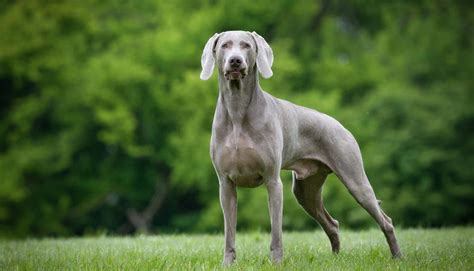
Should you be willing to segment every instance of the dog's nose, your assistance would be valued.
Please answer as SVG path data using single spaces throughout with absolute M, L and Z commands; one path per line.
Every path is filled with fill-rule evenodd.
M 243 61 L 243 59 L 239 56 L 234 56 L 229 59 L 229 63 L 231 67 L 236 67 L 234 68 L 240 67 Z

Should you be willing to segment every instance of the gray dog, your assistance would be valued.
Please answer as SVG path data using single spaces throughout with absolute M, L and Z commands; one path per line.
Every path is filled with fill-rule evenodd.
M 225 223 L 225 244 L 223 265 L 231 264 L 236 258 L 235 245 L 237 201 L 236 186 L 247 187 L 255 187 L 265 184 L 269 197 L 269 207 L 271 219 L 271 260 L 278 264 L 282 259 L 282 183 L 280 177 L 280 169 L 293 170 L 293 192 L 297 200 L 309 215 L 319 222 L 330 240 L 333 252 L 337 253 L 339 249 L 338 222 L 331 217 L 323 205 L 322 194 L 322 187 L 328 174 L 334 172 L 361 206 L 376 220 L 384 234 L 394 257 L 401 256 L 391 219 L 384 213 L 380 207 L 364 170 L 361 154 L 356 140 L 338 121 L 324 114 L 274 97 L 260 88 L 257 69 L 264 79 L 272 76 L 273 53 L 266 41 L 255 32 L 229 31 L 213 35 L 206 44 L 201 58 L 202 70 L 200 77 L 203 81 L 209 79 L 216 63 L 218 70 L 219 94 L 212 127 L 211 148 L 211 157 L 219 179 L 221 204 Z

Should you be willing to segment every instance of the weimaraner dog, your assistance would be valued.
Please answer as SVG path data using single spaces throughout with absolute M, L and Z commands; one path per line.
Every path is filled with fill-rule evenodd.
M 307 213 L 320 224 L 329 238 L 334 253 L 339 252 L 338 222 L 331 217 L 323 205 L 322 194 L 322 187 L 328 174 L 334 172 L 361 206 L 376 220 L 385 236 L 393 256 L 400 257 L 401 253 L 395 235 L 391 219 L 382 211 L 364 170 L 360 149 L 352 134 L 337 121 L 328 115 L 274 97 L 261 89 L 257 70 L 264 79 L 272 76 L 273 52 L 263 37 L 254 32 L 238 31 L 229 31 L 215 34 L 209 39 L 204 48 L 201 61 L 202 66 L 201 79 L 206 80 L 210 78 L 216 64 L 218 71 L 219 94 L 212 127 L 211 146 L 211 157 L 219 179 L 220 191 L 220 200 L 225 222 L 225 244 L 223 264 L 228 265 L 234 262 L 236 256 L 235 245 L 237 201 L 236 187 L 256 187 L 264 184 L 268 191 L 271 222 L 271 234 L 270 255 L 273 262 L 278 263 L 282 261 L 282 184 L 279 170 L 284 169 L 293 171 L 293 192 L 297 200 Z

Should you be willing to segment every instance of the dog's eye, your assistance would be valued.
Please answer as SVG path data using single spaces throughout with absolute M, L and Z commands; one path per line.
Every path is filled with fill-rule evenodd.
M 241 44 L 241 48 L 246 49 L 252 48 L 250 47 L 252 46 L 248 43 L 242 42 Z
M 225 43 L 221 45 L 221 48 L 226 49 L 230 47 L 230 44 L 229 43 Z

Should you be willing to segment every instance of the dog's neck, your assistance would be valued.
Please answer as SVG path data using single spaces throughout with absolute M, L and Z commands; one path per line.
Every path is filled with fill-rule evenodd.
M 243 79 L 237 80 L 227 80 L 223 73 L 219 72 L 219 101 L 222 105 L 224 109 L 223 113 L 227 115 L 234 128 L 238 131 L 241 129 L 243 121 L 251 108 L 253 99 L 258 99 L 262 91 L 259 85 L 256 68 L 253 68 Z

